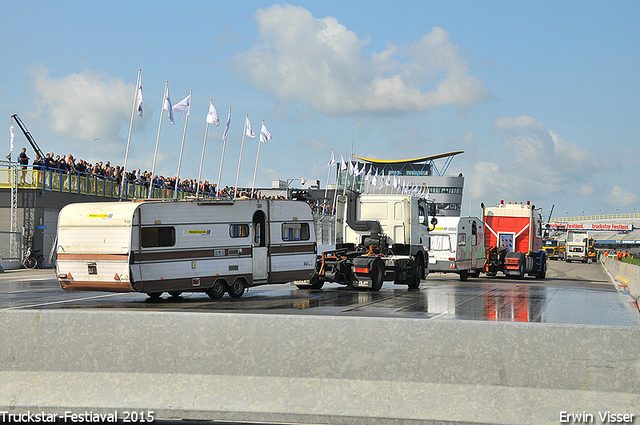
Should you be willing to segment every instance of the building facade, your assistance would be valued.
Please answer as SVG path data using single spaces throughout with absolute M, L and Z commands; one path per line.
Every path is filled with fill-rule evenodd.
M 403 187 L 415 188 L 428 194 L 428 199 L 435 203 L 438 216 L 460 216 L 462 203 L 464 184 L 464 176 L 461 174 L 457 176 L 447 176 L 446 172 L 454 156 L 461 154 L 464 151 L 457 151 L 419 158 L 396 160 L 373 159 L 355 156 L 356 162 L 353 166 L 358 170 L 368 170 L 355 177 L 346 171 L 342 171 L 339 165 L 337 179 L 339 186 L 346 186 L 364 193 L 393 193 L 393 183 L 389 184 L 393 180 Z M 383 175 L 385 180 L 382 184 L 371 185 L 371 180 L 366 179 L 369 170 L 380 179 Z M 441 160 L 445 163 L 439 166 L 436 160 Z

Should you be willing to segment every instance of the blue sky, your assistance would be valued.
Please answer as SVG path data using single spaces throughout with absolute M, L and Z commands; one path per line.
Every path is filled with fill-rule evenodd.
M 355 1 L 277 3 L 257 1 L 230 2 L 128 2 L 116 0 L 104 3 L 72 1 L 45 2 L 23 1 L 18 8 L 5 7 L 0 19 L 2 70 L 0 77 L 0 110 L 6 121 L 6 155 L 9 149 L 10 114 L 18 113 L 42 149 L 87 160 L 123 164 L 137 72 L 142 69 L 144 119 L 135 119 L 128 168 L 151 169 L 165 80 L 174 105 L 194 90 L 180 178 L 197 178 L 210 98 L 218 111 L 222 125 L 209 128 L 203 178 L 216 182 L 221 159 L 221 136 L 230 106 L 232 121 L 224 162 L 222 185 L 235 184 L 245 114 L 258 134 L 263 119 L 274 138 L 261 147 L 256 185 L 269 187 L 272 179 L 319 179 L 324 188 L 330 152 L 378 158 L 401 159 L 464 150 L 452 163 L 448 173 L 466 175 L 463 213 L 479 214 L 479 204 L 529 200 L 542 207 L 545 217 L 555 204 L 554 216 L 640 211 L 638 182 L 640 127 L 640 2 L 546 1 L 408 1 L 395 4 Z M 157 172 L 175 176 L 185 116 L 177 113 L 174 126 L 164 117 L 160 136 Z M 259 140 L 246 138 L 238 185 L 251 187 Z M 15 149 L 29 145 L 18 130 Z

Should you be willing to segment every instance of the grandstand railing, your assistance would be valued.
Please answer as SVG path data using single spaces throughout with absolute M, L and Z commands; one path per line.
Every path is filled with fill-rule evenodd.
M 609 220 L 612 219 L 640 219 L 640 213 L 619 213 L 615 214 L 605 214 L 582 216 L 568 217 L 554 218 L 550 221 L 556 223 L 561 223 L 581 221 Z
M 136 199 L 150 198 L 155 199 L 174 199 L 174 188 L 164 185 L 160 187 L 156 186 L 151 188 L 149 184 L 136 181 L 128 181 L 122 185 L 117 180 L 104 176 L 82 173 L 68 173 L 62 170 L 54 169 L 35 169 L 31 166 L 26 169 L 18 169 L 18 189 L 32 189 L 92 196 L 97 196 L 109 198 Z M 5 166 L 0 168 L 0 188 L 11 188 L 12 182 L 11 169 Z M 179 188 L 176 198 L 183 198 L 195 195 L 195 191 Z M 200 197 L 215 199 L 215 193 L 200 192 Z

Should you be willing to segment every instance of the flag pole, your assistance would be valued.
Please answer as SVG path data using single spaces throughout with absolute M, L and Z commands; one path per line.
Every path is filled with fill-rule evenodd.
M 262 142 L 259 138 L 258 143 L 258 149 L 257 153 L 256 162 L 254 170 L 254 174 L 253 178 L 251 194 L 251 198 L 253 198 L 254 190 L 255 186 L 255 182 L 259 157 Z M 262 120 L 262 124 L 264 127 L 264 120 Z
M 223 139 L 223 144 L 221 160 L 216 190 L 218 197 L 221 192 L 220 189 L 221 175 L 223 167 L 223 163 L 227 139 L 225 136 Z M 230 123 L 231 106 L 230 108 L 229 106 L 229 111 L 227 123 Z M 225 127 L 225 132 L 227 131 Z M 223 135 L 224 137 L 224 132 Z
M 198 177 L 197 184 L 196 199 L 198 199 L 199 195 L 200 184 L 201 176 L 203 165 L 203 161 L 204 157 L 207 138 L 208 133 L 209 123 L 210 122 L 206 121 L 205 133 L 204 136 L 203 147 L 201 157 L 200 167 Z M 210 107 L 212 103 L 212 99 L 210 99 Z
M 246 130 L 246 126 L 247 120 L 245 120 L 242 139 L 238 165 L 237 174 L 234 190 L 234 194 L 233 198 L 236 198 L 238 184 L 240 168 L 243 150 L 243 147 L 245 138 Z M 248 112 L 246 116 L 248 120 Z
M 325 207 L 325 211 L 326 213 L 327 198 L 329 181 L 330 177 L 331 169 L 333 165 L 330 159 L 328 170 L 327 179 L 325 187 L 324 202 Z M 334 157 L 333 155 L 333 151 L 334 151 L 332 148 L 332 158 Z
M 152 166 L 150 187 L 151 189 L 152 197 L 153 197 L 155 189 L 153 184 L 155 176 L 155 171 L 158 149 L 160 134 L 161 127 L 162 125 L 164 104 L 167 93 L 168 85 L 168 81 L 166 81 L 165 86 L 162 102 L 160 110 L 160 117 L 154 154 Z M 149 196 L 146 197 L 149 198 Z
M 184 143 L 186 134 L 188 119 L 189 119 L 190 105 L 188 111 L 186 115 L 181 146 L 176 177 L 175 183 L 174 194 L 173 198 L 177 200 L 178 187 L 179 177 L 183 153 Z M 192 99 L 191 95 L 193 90 L 190 90 L 190 94 L 189 97 L 191 103 Z
M 141 69 L 139 69 L 134 95 L 133 105 L 132 110 L 127 144 L 126 149 L 124 163 L 122 170 L 122 177 L 119 189 L 119 201 L 123 200 L 122 199 L 122 187 L 126 182 L 126 170 L 127 164 L 133 125 L 135 113 L 137 96 L 141 81 Z

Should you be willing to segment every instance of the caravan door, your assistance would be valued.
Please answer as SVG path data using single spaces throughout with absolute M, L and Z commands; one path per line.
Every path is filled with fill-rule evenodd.
M 253 282 L 260 281 L 266 281 L 268 277 L 269 267 L 267 240 L 267 233 L 266 217 L 263 211 L 259 210 L 254 213 L 253 220 L 253 246 L 252 250 L 253 264 Z

